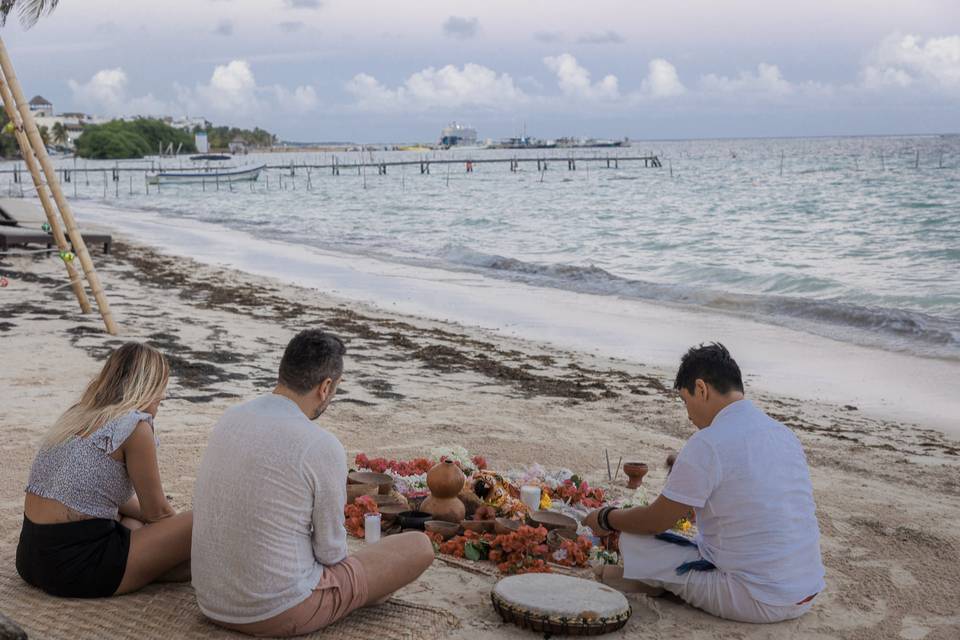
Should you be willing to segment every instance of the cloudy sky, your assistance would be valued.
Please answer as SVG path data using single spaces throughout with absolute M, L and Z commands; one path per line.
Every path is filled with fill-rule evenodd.
M 83 111 L 106 115 L 158 114 L 203 116 L 217 123 L 264 127 L 289 140 L 413 141 L 434 139 L 450 119 L 474 124 L 481 138 L 516 135 L 524 124 L 529 135 L 658 138 L 882 134 L 960 131 L 960 2 L 952 0 L 810 0 L 788 3 L 765 0 L 679 0 L 655 3 L 642 0 L 513 0 L 397 2 L 393 0 L 166 0 L 162 2 L 87 0 L 62 0 L 56 11 L 27 32 L 12 18 L 2 32 L 27 93 L 45 95 L 58 111 Z

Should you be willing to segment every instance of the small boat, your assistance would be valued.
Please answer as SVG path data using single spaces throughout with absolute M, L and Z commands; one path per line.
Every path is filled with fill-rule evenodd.
M 202 154 L 190 156 L 190 160 L 195 161 L 221 161 L 230 160 L 231 156 L 226 154 L 206 153 Z
M 251 167 L 243 167 L 226 170 L 220 167 L 208 167 L 189 170 L 181 170 L 161 171 L 147 176 L 147 182 L 152 185 L 163 184 L 212 184 L 251 181 L 256 181 L 267 165 L 260 165 Z

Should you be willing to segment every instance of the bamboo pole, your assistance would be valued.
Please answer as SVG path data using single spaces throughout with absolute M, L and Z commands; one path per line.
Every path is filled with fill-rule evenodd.
M 49 188 L 59 209 L 75 252 L 78 257 L 91 290 L 97 303 L 108 333 L 115 336 L 118 332 L 118 328 L 113 318 L 110 306 L 83 239 L 77 227 L 71 208 L 62 191 L 53 166 L 46 151 L 27 101 L 17 78 L 3 39 L 0 37 L 0 69 L 12 93 L 20 113 L 26 136 L 41 166 Z
M 41 178 L 38 165 L 28 141 L 22 132 L 23 130 L 19 114 L 14 107 L 14 100 L 8 86 L 0 73 L 0 98 L 3 102 L 5 110 L 10 121 L 13 125 L 16 138 L 26 165 L 32 177 L 36 190 L 56 244 L 60 252 L 67 252 L 70 248 L 59 223 L 58 217 Z M 83 286 L 82 278 L 71 261 L 63 260 L 74 293 L 80 306 L 82 313 L 90 313 L 92 308 Z

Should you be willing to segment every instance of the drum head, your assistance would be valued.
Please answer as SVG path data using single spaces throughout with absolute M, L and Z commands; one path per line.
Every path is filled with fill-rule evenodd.
M 578 635 L 597 635 L 623 628 L 631 614 L 631 607 L 622 593 L 598 582 L 561 575 L 532 573 L 505 578 L 496 584 L 491 595 L 494 607 L 504 620 L 535 631 L 557 634 Z

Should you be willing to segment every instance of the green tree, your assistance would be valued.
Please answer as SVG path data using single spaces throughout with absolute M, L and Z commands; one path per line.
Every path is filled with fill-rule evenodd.
M 48 126 L 40 125 L 38 128 L 39 135 L 45 147 L 50 145 L 50 132 Z
M 20 21 L 24 28 L 29 29 L 38 21 L 41 16 L 45 14 L 49 15 L 56 7 L 60 0 L 0 0 L 0 26 L 5 26 L 7 18 L 15 7 L 18 11 Z
M 140 118 L 130 121 L 115 120 L 101 125 L 87 126 L 75 143 L 76 153 L 81 157 L 100 159 L 138 158 L 157 152 L 159 147 L 166 148 L 172 144 L 173 148 L 189 153 L 196 151 L 192 135 L 185 131 L 176 129 L 157 119 Z
M 55 145 L 66 146 L 69 141 L 67 130 L 61 121 L 56 121 L 51 129 L 51 140 Z

